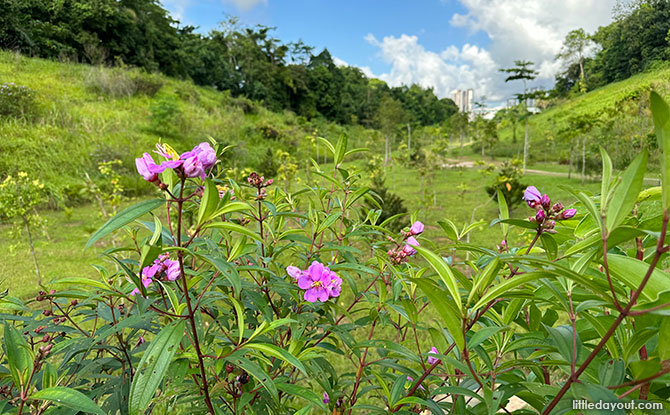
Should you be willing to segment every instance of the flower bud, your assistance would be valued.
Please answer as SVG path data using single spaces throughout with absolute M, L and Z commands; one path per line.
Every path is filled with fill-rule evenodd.
M 544 209 L 548 210 L 551 204 L 550 198 L 545 194 L 541 196 L 540 202 L 541 204 Z
M 576 209 L 565 209 L 561 214 L 559 220 L 563 220 L 572 218 L 573 217 L 574 217 L 577 212 Z
M 538 224 L 539 223 L 543 222 L 546 217 L 545 212 L 542 210 L 540 210 L 536 213 L 535 220 Z
M 563 208 L 563 204 L 559 202 L 558 202 L 554 204 L 551 209 L 552 211 L 557 213 L 560 212 Z

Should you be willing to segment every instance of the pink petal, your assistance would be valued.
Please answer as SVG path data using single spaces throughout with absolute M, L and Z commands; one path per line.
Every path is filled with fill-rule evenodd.
M 286 269 L 289 276 L 290 276 L 295 279 L 297 279 L 302 275 L 302 271 L 297 267 L 293 266 L 288 266 Z
M 307 301 L 313 303 L 317 301 L 317 294 L 315 289 L 310 289 L 306 291 L 305 290 L 304 299 Z
M 298 284 L 299 288 L 306 290 L 311 288 L 313 282 L 309 275 L 305 274 L 302 274 L 298 279 Z

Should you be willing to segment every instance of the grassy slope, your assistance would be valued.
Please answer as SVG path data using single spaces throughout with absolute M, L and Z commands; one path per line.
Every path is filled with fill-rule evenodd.
M 530 118 L 531 164 L 540 163 L 546 160 L 555 161 L 566 156 L 569 143 L 561 141 L 560 132 L 569 127 L 568 121 L 571 116 L 584 116 L 607 119 L 613 114 L 625 124 L 614 131 L 610 133 L 627 140 L 635 136 L 643 136 L 651 131 L 652 125 L 648 108 L 648 94 L 650 89 L 654 89 L 667 99 L 670 94 L 670 68 L 641 73 L 625 80 L 613 83 L 581 95 L 560 101 L 554 106 Z M 507 155 L 521 154 L 523 143 L 523 123 L 517 125 L 517 144 L 513 147 L 510 142 L 512 135 L 511 127 L 507 126 L 499 131 L 501 145 L 508 146 Z M 600 142 L 604 144 L 615 139 L 614 135 L 604 138 L 600 138 Z
M 85 171 L 95 176 L 98 161 L 120 159 L 124 164 L 125 188 L 144 190 L 150 189 L 134 174 L 134 158 L 151 149 L 160 137 L 182 152 L 211 136 L 222 142 L 236 145 L 234 159 L 257 165 L 268 149 L 294 150 L 305 146 L 305 136 L 317 130 L 321 136 L 335 137 L 345 130 L 364 138 L 369 133 L 361 128 L 346 128 L 323 122 L 310 123 L 290 113 L 274 113 L 257 104 L 244 100 L 230 98 L 229 94 L 209 88 L 198 87 L 187 81 L 181 81 L 157 75 L 150 76 L 129 70 L 100 68 L 24 57 L 13 53 L 0 51 L 0 82 L 14 82 L 28 87 L 36 91 L 39 109 L 37 117 L 33 121 L 0 119 L 0 174 L 22 170 L 42 178 L 50 187 L 60 190 L 69 186 L 71 191 L 81 184 Z M 156 95 L 137 94 L 126 96 L 118 94 L 134 78 L 160 81 L 163 85 Z M 176 105 L 179 115 L 159 125 L 151 124 L 152 109 L 165 102 Z M 269 125 L 272 129 L 270 138 L 263 131 Z M 94 86 L 107 85 L 103 93 Z

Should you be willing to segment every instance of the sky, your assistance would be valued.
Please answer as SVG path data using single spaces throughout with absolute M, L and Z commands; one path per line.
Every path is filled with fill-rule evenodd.
M 612 21 L 612 10 L 618 0 L 297 0 L 162 0 L 163 4 L 181 24 L 197 26 L 200 33 L 207 33 L 228 16 L 237 16 L 243 25 L 262 25 L 276 27 L 275 36 L 285 42 L 302 40 L 305 44 L 314 46 L 316 54 L 326 47 L 331 52 L 337 64 L 360 67 L 366 75 L 384 80 L 391 86 L 418 84 L 433 88 L 439 98 L 449 97 L 452 90 L 474 88 L 475 100 L 496 106 L 523 89 L 521 81 L 506 83 L 499 69 L 513 66 L 514 60 L 531 60 L 539 72 L 538 79 L 529 85 L 550 88 L 554 82 L 554 76 L 562 70 L 564 64 L 555 60 L 566 34 L 571 30 L 582 28 L 590 33 Z

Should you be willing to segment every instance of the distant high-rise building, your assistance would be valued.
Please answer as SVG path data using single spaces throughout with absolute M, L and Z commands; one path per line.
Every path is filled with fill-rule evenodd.
M 466 112 L 471 113 L 473 108 L 474 96 L 474 89 L 468 89 L 466 90 L 456 90 L 451 93 L 451 97 L 454 102 L 458 108 L 460 112 Z

